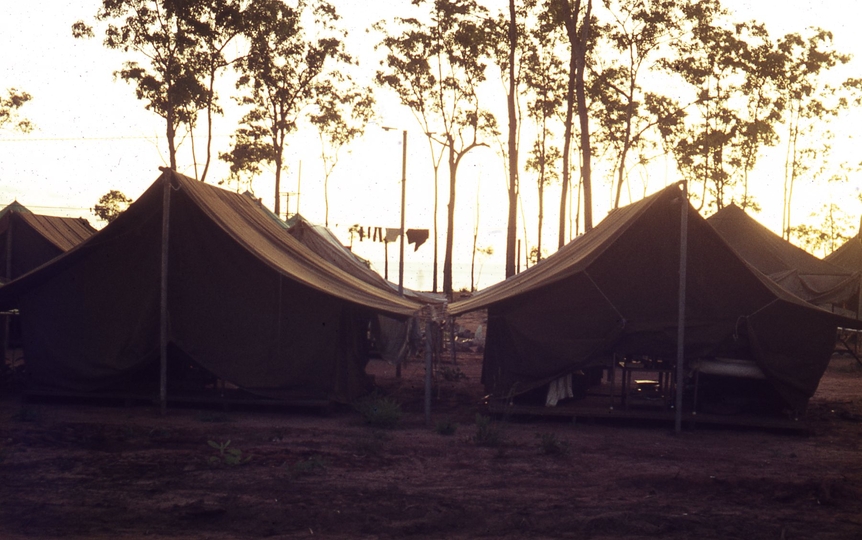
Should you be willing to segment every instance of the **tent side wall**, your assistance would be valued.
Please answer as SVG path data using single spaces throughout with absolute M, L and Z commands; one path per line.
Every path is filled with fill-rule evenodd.
M 247 390 L 272 397 L 298 399 L 330 399 L 347 403 L 370 388 L 364 371 L 367 355 L 362 349 L 363 332 L 368 326 L 368 314 L 361 308 L 292 281 L 263 263 L 236 243 L 180 192 L 173 192 L 172 207 L 169 304 L 171 341 L 208 371 Z
M 303 284 L 276 269 L 239 243 L 190 197 L 182 182 L 172 191 L 168 280 L 169 388 L 176 390 L 180 375 L 193 365 L 250 391 L 273 398 L 351 400 L 371 388 L 365 370 L 369 309 Z M 112 224 L 54 261 L 0 289 L 0 305 L 20 308 L 26 358 L 33 391 L 106 392 L 158 394 L 159 384 L 159 332 L 160 310 L 162 185 L 171 175 L 166 173 Z
M 74 260 L 20 295 L 20 310 L 27 367 L 34 389 L 55 389 L 82 392 L 149 382 L 137 376 L 158 357 L 160 210 L 150 207 L 150 212 L 134 222 L 126 220 L 112 230 L 112 234 L 99 237 L 99 242 L 74 253 Z M 159 382 L 156 378 L 151 386 L 154 390 Z
M 47 240 L 20 218 L 19 213 L 9 212 L 4 218 L 6 225 L 0 233 L 0 276 L 9 279 L 14 279 L 62 254 L 64 251 Z M 11 224 L 12 232 L 11 251 L 6 245 L 8 236 L 7 231 Z M 11 274 L 6 276 L 7 260 L 7 253 L 11 258 Z

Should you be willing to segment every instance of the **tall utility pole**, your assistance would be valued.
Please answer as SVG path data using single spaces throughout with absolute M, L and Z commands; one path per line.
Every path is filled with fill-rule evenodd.
M 404 251 L 405 239 L 405 217 L 406 195 L 406 172 L 407 150 L 407 130 L 402 130 L 402 169 L 401 192 L 401 207 L 400 230 L 400 246 L 399 269 L 399 274 L 398 289 L 399 295 L 403 296 Z M 391 131 L 397 129 L 393 127 L 381 126 L 384 131 Z
M 398 289 L 399 295 L 403 296 L 404 255 L 405 241 L 405 211 L 406 189 L 406 171 L 407 149 L 407 130 L 403 130 L 402 143 L 402 169 L 401 192 L 401 207 L 400 230 L 400 245 L 399 274 Z

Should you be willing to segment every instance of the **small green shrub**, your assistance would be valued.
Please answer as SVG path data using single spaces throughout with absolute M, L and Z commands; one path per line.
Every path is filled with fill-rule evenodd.
M 461 371 L 459 367 L 449 367 L 445 366 L 440 368 L 439 372 L 442 376 L 445 381 L 455 382 L 467 379 L 467 376 Z
M 164 440 L 168 439 L 172 436 L 172 432 L 168 429 L 163 427 L 155 427 L 150 430 L 147 434 L 148 438 L 152 440 Z
M 19 422 L 39 422 L 42 417 L 42 411 L 38 408 L 23 406 L 13 415 L 13 419 Z
M 217 455 L 208 457 L 210 465 L 224 465 L 235 466 L 247 463 L 252 459 L 250 455 L 243 457 L 243 453 L 241 449 L 237 448 L 229 448 L 231 441 L 229 440 L 223 443 L 209 440 L 208 445 L 217 451 Z
M 391 440 L 391 436 L 383 432 L 374 429 L 370 434 L 359 437 L 354 442 L 353 452 L 359 457 L 376 457 L 380 455 L 386 442 Z
M 570 450 L 569 442 L 558 439 L 555 433 L 545 433 L 535 435 L 540 439 L 539 446 L 541 453 L 548 455 L 557 456 L 567 455 Z
M 476 416 L 476 432 L 473 438 L 473 442 L 478 446 L 493 447 L 500 447 L 503 443 L 503 434 L 499 427 L 494 423 L 490 417 L 478 414 Z
M 200 422 L 211 423 L 225 423 L 230 421 L 229 417 L 226 413 L 222 412 L 207 411 L 203 411 L 198 414 L 197 418 Z
M 329 464 L 328 460 L 324 459 L 319 455 L 314 455 L 304 460 L 299 460 L 292 466 L 285 464 L 285 467 L 293 478 L 306 475 L 325 472 Z
M 862 365 L 855 358 L 844 362 L 836 366 L 835 370 L 841 373 L 858 373 L 862 372 Z
M 441 435 L 448 436 L 454 435 L 457 429 L 457 424 L 450 419 L 446 419 L 437 421 L 435 428 L 436 433 Z
M 358 403 L 357 408 L 364 418 L 365 422 L 375 427 L 384 428 L 394 428 L 398 423 L 402 416 L 401 404 L 389 397 L 372 394 Z

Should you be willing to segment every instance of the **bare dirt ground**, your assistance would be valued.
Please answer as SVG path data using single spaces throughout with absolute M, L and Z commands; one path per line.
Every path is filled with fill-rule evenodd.
M 324 413 L 277 409 L 231 410 L 171 408 L 163 418 L 154 407 L 71 403 L 25 403 L 13 395 L 0 399 L 0 538 L 336 538 L 619 538 L 860 539 L 862 532 L 862 374 L 851 357 L 835 357 L 805 417 L 815 428 L 809 437 L 758 430 L 703 428 L 674 435 L 669 426 L 524 420 L 497 423 L 502 442 L 495 446 L 476 445 L 476 414 L 483 412 L 479 354 L 460 354 L 458 367 L 468 378 L 437 384 L 432 427 L 424 425 L 422 366 L 409 363 L 401 380 L 393 378 L 392 367 L 376 361 L 370 368 L 384 392 L 400 402 L 405 413 L 395 429 L 369 427 L 357 411 L 346 407 Z M 454 434 L 442 436 L 434 427 L 447 421 L 458 426 Z M 224 455 L 208 443 L 227 445 Z M 235 457 L 227 449 L 241 450 Z

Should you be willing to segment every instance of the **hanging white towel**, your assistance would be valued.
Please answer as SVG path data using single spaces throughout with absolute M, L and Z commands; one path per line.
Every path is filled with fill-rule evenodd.
M 574 397 L 572 386 L 572 374 L 568 374 L 560 378 L 550 382 L 549 385 L 546 401 L 546 406 L 551 407 L 556 406 L 559 400 L 570 398 Z

